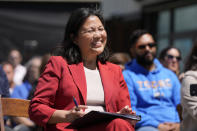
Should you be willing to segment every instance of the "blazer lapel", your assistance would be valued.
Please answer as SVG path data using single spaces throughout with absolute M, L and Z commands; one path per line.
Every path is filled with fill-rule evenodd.
M 69 65 L 68 66 L 74 81 L 80 91 L 83 98 L 83 100 L 86 106 L 87 89 L 86 81 L 85 77 L 85 73 L 83 67 L 83 63 L 81 62 L 82 63 Z
M 114 75 L 112 71 L 105 65 L 104 65 L 99 62 L 98 63 L 99 69 L 102 82 L 104 90 L 105 104 L 107 105 L 110 100 L 111 97 L 113 92 L 112 90 L 113 90 Z

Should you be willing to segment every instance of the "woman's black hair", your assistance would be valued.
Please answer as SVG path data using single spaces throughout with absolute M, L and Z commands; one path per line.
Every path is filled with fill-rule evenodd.
M 185 66 L 185 72 L 189 70 L 193 70 L 196 71 L 197 69 L 197 42 L 196 40 L 191 50 L 190 54 L 187 59 Z
M 171 46 L 167 46 L 169 47 L 164 48 L 161 52 L 159 56 L 159 60 L 164 60 L 164 59 L 167 54 L 167 52 L 171 49 L 176 49 L 178 51 L 180 58 L 181 56 L 181 52 L 178 48 Z
M 69 19 L 65 29 L 65 33 L 64 40 L 62 46 L 63 46 L 63 50 L 57 50 L 56 48 L 55 54 L 57 54 L 64 57 L 67 60 L 68 64 L 77 64 L 81 62 L 82 62 L 82 60 L 81 53 L 79 48 L 73 41 L 74 38 L 77 37 L 80 27 L 84 24 L 85 20 L 90 16 L 97 16 L 100 20 L 102 23 L 104 27 L 106 25 L 102 16 L 98 10 L 94 10 L 89 8 L 79 8 L 72 13 Z M 108 60 L 109 56 L 109 51 L 107 47 L 105 47 L 103 52 L 99 55 L 97 57 L 97 61 L 99 61 L 104 64 Z

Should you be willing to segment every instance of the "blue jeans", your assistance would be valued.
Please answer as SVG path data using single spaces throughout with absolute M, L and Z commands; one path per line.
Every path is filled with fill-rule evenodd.
M 141 127 L 136 130 L 137 131 L 160 131 L 156 128 L 151 126 L 143 126 L 145 127 Z

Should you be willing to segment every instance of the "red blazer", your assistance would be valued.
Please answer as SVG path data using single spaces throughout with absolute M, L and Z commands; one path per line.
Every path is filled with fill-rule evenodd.
M 29 110 L 29 114 L 30 118 L 39 125 L 45 126 L 46 131 L 60 131 L 58 130 L 73 131 L 70 129 L 63 129 L 70 123 L 47 124 L 48 121 L 56 109 L 63 110 L 69 110 L 75 106 L 73 100 L 73 96 L 75 97 L 79 105 L 86 105 L 86 101 L 87 91 L 85 74 L 83 66 L 83 63 L 68 65 L 66 61 L 63 57 L 59 56 L 52 56 L 46 66 L 45 70 L 40 77 L 35 93 L 30 105 Z M 127 86 L 124 80 L 120 67 L 114 64 L 107 62 L 106 64 L 102 64 L 98 61 L 98 67 L 100 74 L 104 90 L 104 95 L 105 101 L 106 111 L 111 112 L 116 112 L 123 108 L 124 106 L 129 105 L 130 107 L 130 98 Z

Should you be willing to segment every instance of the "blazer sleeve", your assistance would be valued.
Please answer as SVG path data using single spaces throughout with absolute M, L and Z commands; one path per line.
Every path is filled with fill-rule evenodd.
M 190 93 L 190 85 L 193 84 L 197 84 L 197 83 L 196 79 L 192 76 L 188 76 L 184 77 L 184 78 L 182 82 L 181 93 L 181 104 L 188 112 L 194 119 L 197 119 L 197 96 L 191 96 Z
M 56 110 L 52 107 L 54 106 L 56 92 L 58 88 L 61 75 L 61 65 L 62 65 L 60 60 L 64 60 L 57 56 L 52 56 L 49 60 L 49 61 L 45 68 L 45 71 L 44 71 L 39 79 L 38 84 L 36 88 L 36 90 L 34 94 L 34 98 L 31 101 L 29 108 L 29 115 L 31 120 L 32 120 L 39 125 L 43 125 L 42 126 L 46 125 L 46 124 L 54 112 Z

